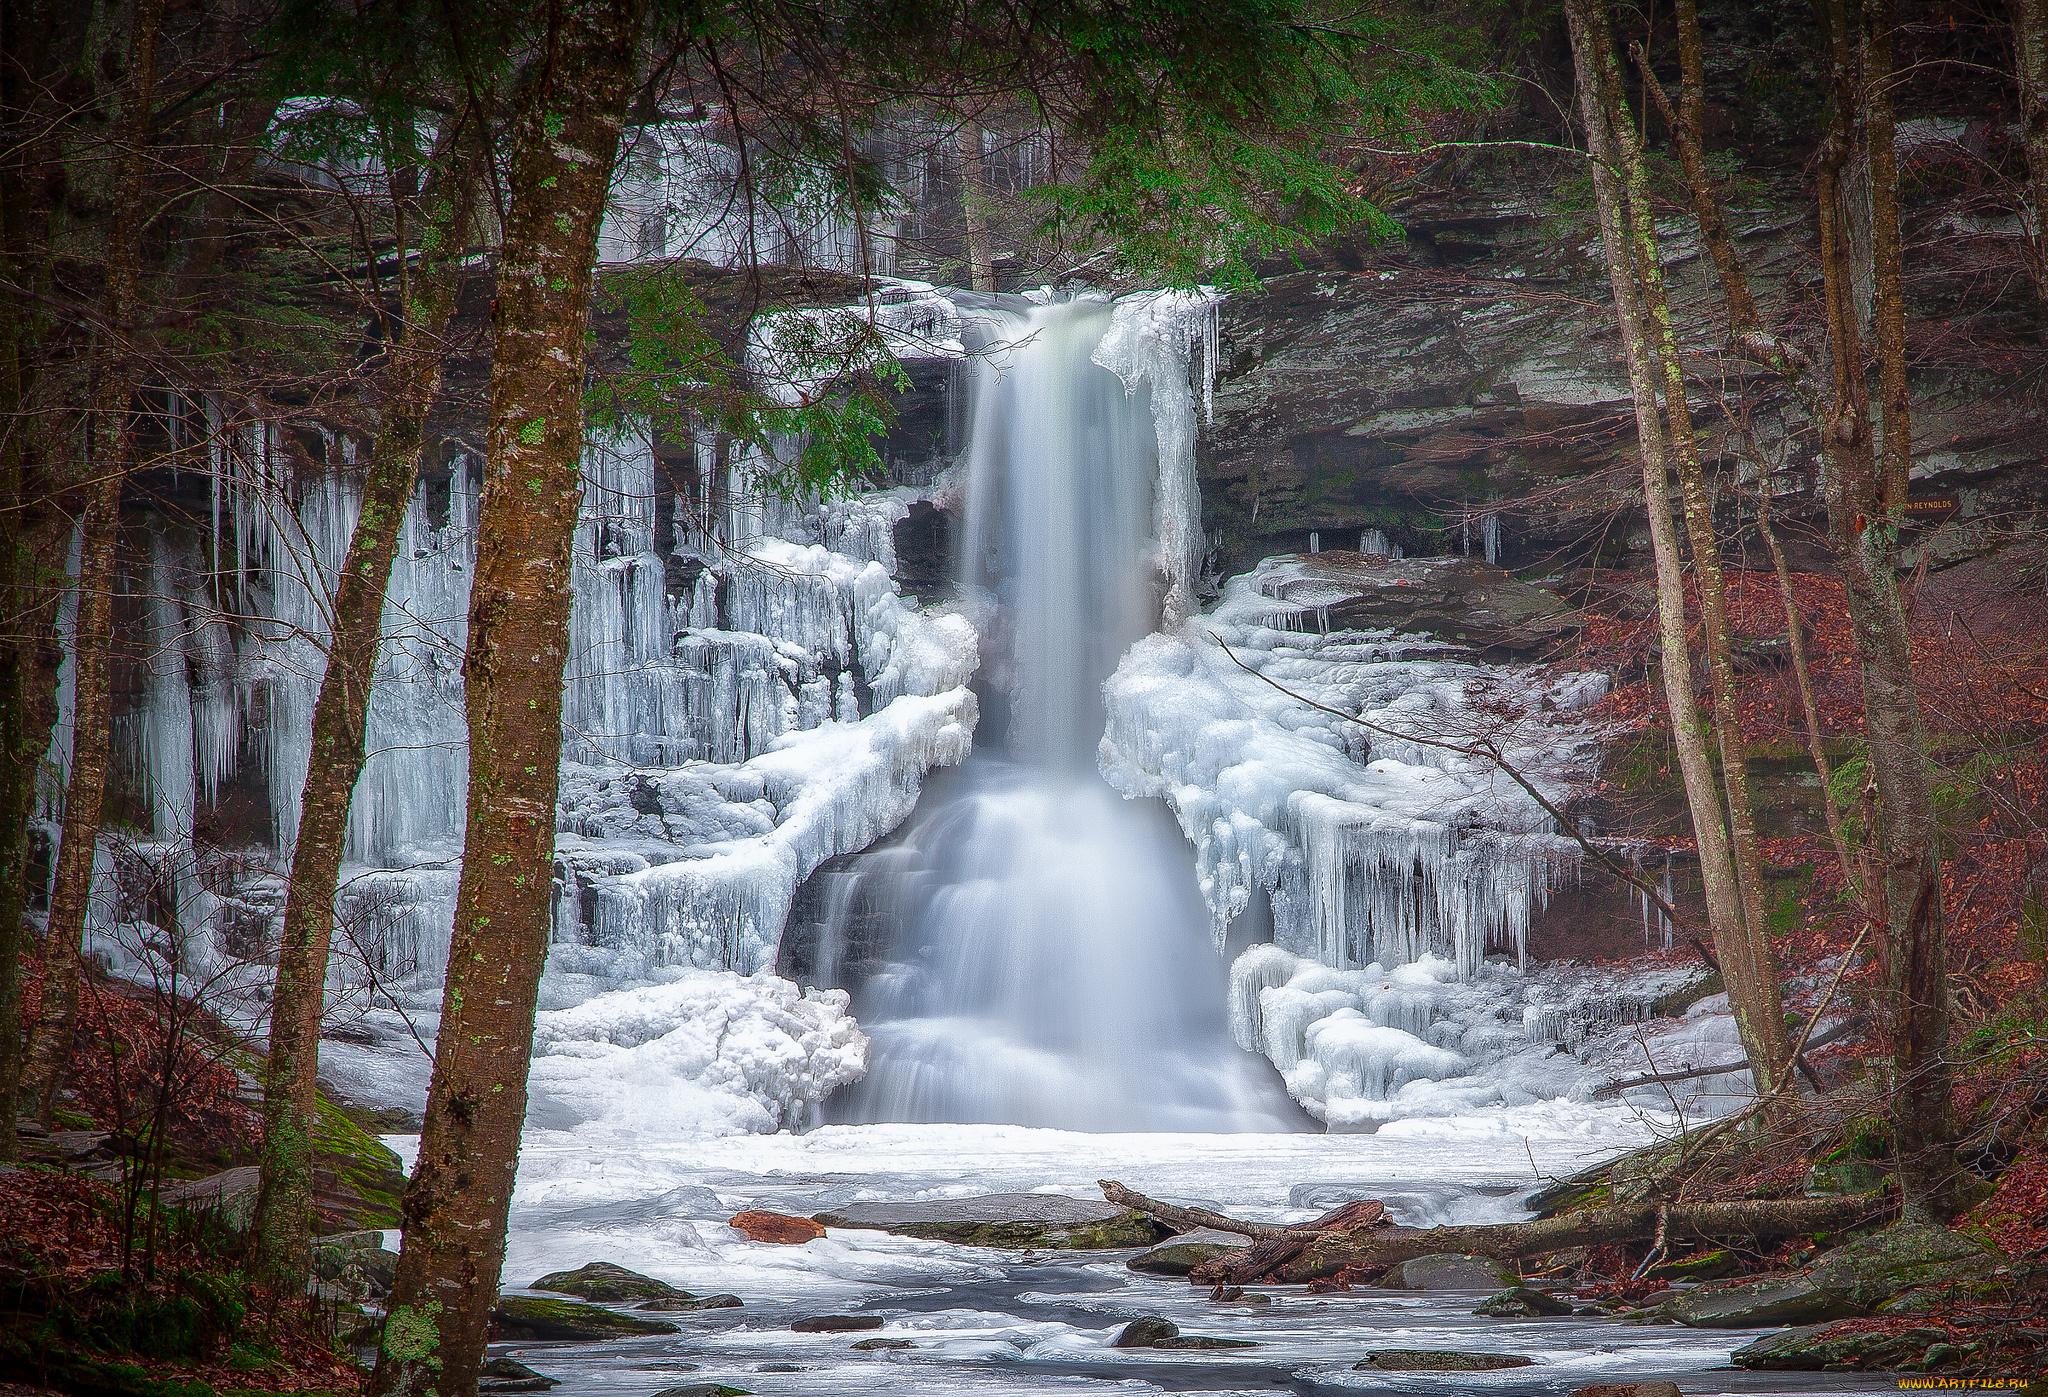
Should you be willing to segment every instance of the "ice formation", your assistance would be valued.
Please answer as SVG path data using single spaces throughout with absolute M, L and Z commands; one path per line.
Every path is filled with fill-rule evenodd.
M 1128 796 L 1164 797 L 1196 851 L 1199 880 L 1220 946 L 1238 917 L 1269 914 L 1272 944 L 1248 951 L 1232 969 L 1233 1032 L 1240 1045 L 1264 1052 L 1284 1074 L 1295 1097 L 1335 1128 L 1363 1128 L 1446 1097 L 1433 1083 L 1466 1077 L 1480 1059 L 1526 1043 L 1515 986 L 1531 916 L 1557 879 L 1574 874 L 1578 846 L 1555 832 L 1548 812 L 1479 747 L 1490 746 L 1554 800 L 1593 763 L 1597 736 L 1579 714 L 1605 691 L 1601 678 L 1473 663 L 1424 636 L 1325 631 L 1323 584 L 1284 557 L 1229 581 L 1214 613 L 1136 644 L 1105 688 L 1109 720 L 1099 753 L 1103 774 Z M 1475 1008 L 1462 1018 L 1443 1016 L 1446 995 Z
M 678 964 L 753 970 L 770 961 L 791 892 L 819 861 L 868 844 L 907 815 L 925 770 L 962 759 L 972 742 L 977 636 L 968 618 L 904 599 L 889 576 L 892 526 L 910 507 L 904 490 L 810 506 L 748 504 L 747 481 L 725 482 L 738 505 L 709 508 L 706 494 L 669 501 L 649 442 L 632 432 L 590 439 L 584 461 L 585 497 L 573 546 L 572 647 L 564 678 L 565 799 L 557 909 L 562 982 L 594 991 Z M 148 806 L 151 843 L 112 833 L 96 911 L 97 953 L 142 975 L 176 960 L 191 974 L 239 936 L 239 955 L 260 947 L 297 826 L 333 589 L 359 509 L 359 486 L 343 471 L 294 477 L 277 423 L 234 420 L 231 402 L 206 398 L 213 529 L 205 560 L 179 553 L 158 521 L 140 591 L 147 652 L 140 706 L 123 722 L 124 750 Z M 423 1006 L 436 999 L 460 858 L 466 771 L 461 665 L 478 504 L 479 462 L 456 452 L 444 489 L 421 488 L 406 513 L 389 590 L 369 719 L 369 757 L 352 806 L 334 975 L 341 993 L 372 985 Z M 269 799 L 275 868 L 197 868 L 193 831 L 239 763 L 254 759 Z M 601 791 L 677 790 L 689 813 L 658 833 L 594 853 L 590 831 L 606 825 Z M 904 292 L 900 320 L 932 320 L 932 295 Z M 355 453 L 347 437 L 326 437 L 327 460 L 345 467 Z M 235 907 L 223 915 L 210 888 L 224 889 Z M 760 532 L 769 515 L 785 538 Z
M 564 1128 L 599 1120 L 610 1130 L 705 1136 L 796 1129 L 815 1124 L 825 1095 L 865 1071 L 866 1040 L 847 1011 L 847 996 L 839 990 L 804 990 L 779 976 L 696 970 L 683 972 L 661 984 L 609 993 L 571 1008 L 543 1012 L 537 1016 L 529 1120 L 537 1128 Z

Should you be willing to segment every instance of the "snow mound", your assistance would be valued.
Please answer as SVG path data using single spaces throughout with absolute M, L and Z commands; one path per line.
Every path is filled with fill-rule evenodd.
M 834 1089 L 865 1072 L 867 1041 L 850 1015 L 844 991 L 805 990 L 774 975 L 687 970 L 666 983 L 600 995 L 570 1009 L 542 1012 L 536 1019 L 530 1125 L 563 1130 L 601 1119 L 607 1129 L 664 1135 L 709 1136 L 797 1129 L 817 1123 L 823 1100 Z

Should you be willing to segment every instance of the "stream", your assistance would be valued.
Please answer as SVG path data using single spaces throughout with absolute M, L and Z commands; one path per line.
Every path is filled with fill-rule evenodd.
M 1343 1392 L 1561 1394 L 1592 1383 L 1670 1380 L 1688 1393 L 1871 1393 L 1894 1390 L 1895 1380 L 1867 1374 L 1747 1373 L 1728 1366 L 1728 1354 L 1757 1335 L 1574 1317 L 1498 1321 L 1471 1315 L 1478 1294 L 1360 1290 L 1311 1296 L 1303 1287 L 1253 1287 L 1274 1297 L 1270 1305 L 1212 1305 L 1204 1289 L 1127 1270 L 1132 1251 L 995 1251 L 840 1229 L 800 1247 L 750 1242 L 723 1223 L 743 1207 L 808 1214 L 856 1202 L 1035 1191 L 1099 1199 L 1095 1180 L 1113 1177 L 1145 1192 L 1269 1222 L 1301 1221 L 1351 1197 L 1382 1197 L 1405 1224 L 1512 1220 L 1535 1180 L 1568 1172 L 1642 1138 L 1657 1122 L 1617 1108 L 1551 1103 L 1515 1110 L 1392 1124 L 1373 1135 L 1093 1135 L 1009 1126 L 911 1125 L 828 1126 L 808 1133 L 698 1140 L 627 1139 L 600 1129 L 529 1133 L 513 1208 L 506 1286 L 603 1259 L 701 1293 L 738 1293 L 745 1308 L 667 1315 L 683 1332 L 640 1340 L 494 1346 L 560 1381 L 555 1397 L 649 1397 L 670 1387 L 712 1381 L 762 1394 L 1089 1392 Z M 1352 1368 L 1372 1348 L 1431 1348 L 1530 1355 L 1533 1367 L 1478 1373 L 1389 1373 Z M 1260 1347 L 1232 1353 L 1116 1350 L 1108 1346 L 1126 1321 L 1161 1314 L 1189 1333 L 1255 1341 Z M 822 1314 L 881 1315 L 880 1331 L 794 1334 L 792 1321 Z M 852 1343 L 873 1337 L 909 1339 L 914 1348 L 861 1352 Z

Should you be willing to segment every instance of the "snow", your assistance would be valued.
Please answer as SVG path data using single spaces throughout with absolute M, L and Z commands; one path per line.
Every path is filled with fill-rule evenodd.
M 600 995 L 572 1008 L 542 1013 L 537 1017 L 528 1122 L 540 1126 L 599 1121 L 611 1132 L 691 1133 L 706 1136 L 803 1128 L 817 1123 L 823 1099 L 837 1086 L 857 1079 L 865 1069 L 866 1040 L 849 1014 L 844 991 L 804 990 L 780 977 L 694 970 L 661 984 Z

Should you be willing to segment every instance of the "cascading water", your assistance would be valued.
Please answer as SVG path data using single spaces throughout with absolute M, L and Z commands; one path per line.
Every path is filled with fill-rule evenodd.
M 1007 699 L 1007 757 L 985 748 L 856 879 L 871 885 L 839 900 L 841 918 L 883 902 L 897 930 L 887 964 L 863 985 L 856 1010 L 872 1041 L 868 1076 L 837 1105 L 841 1119 L 1012 1123 L 1089 1130 L 1282 1130 L 1302 1121 L 1265 1063 L 1231 1043 L 1224 1014 L 1224 969 L 1211 945 L 1187 847 L 1160 809 L 1116 797 L 1092 770 L 1104 719 L 1099 687 L 1129 645 L 1186 603 L 1189 526 L 1182 478 L 1191 457 L 1190 325 L 1206 323 L 1206 306 L 1191 299 L 1180 323 L 1151 299 L 1113 304 L 1093 300 L 989 312 L 975 369 L 962 592 L 985 599 L 983 686 Z M 846 929 L 827 926 L 825 945 L 845 944 Z

